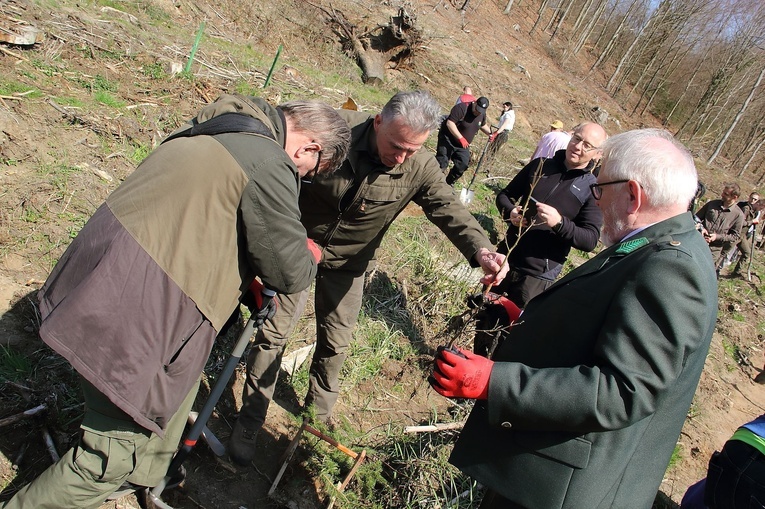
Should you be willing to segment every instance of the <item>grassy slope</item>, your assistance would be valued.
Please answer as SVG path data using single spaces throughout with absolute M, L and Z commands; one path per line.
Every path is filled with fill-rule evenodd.
M 588 117 L 593 106 L 603 107 L 626 128 L 639 122 L 653 124 L 651 118 L 629 119 L 598 85 L 598 77 L 584 77 L 586 54 L 560 65 L 551 59 L 560 53 L 541 36 L 527 36 L 533 14 L 522 7 L 507 17 L 500 14 L 503 4 L 474 1 L 464 17 L 450 2 L 413 2 L 428 43 L 413 63 L 390 71 L 388 84 L 378 89 L 362 86 L 358 68 L 342 52 L 314 9 L 302 1 L 270 3 L 163 1 L 148 2 L 6 3 L 0 9 L 7 19 L 25 20 L 46 31 L 46 43 L 29 50 L 11 48 L 16 55 L 0 54 L 0 96 L 8 97 L 0 107 L 0 289 L 10 308 L 0 322 L 8 348 L 0 353 L 0 378 L 32 388 L 32 393 L 11 388 L 0 397 L 0 415 L 11 415 L 40 400 L 58 398 L 47 424 L 62 450 L 74 439 L 80 410 L 74 375 L 34 339 L 35 313 L 31 298 L 63 250 L 101 201 L 166 134 L 205 103 L 225 91 L 262 95 L 275 102 L 315 96 L 338 106 L 350 96 L 366 111 L 376 111 L 396 89 L 428 88 L 447 109 L 464 83 L 497 104 L 509 99 L 517 106 L 518 121 L 512 138 L 490 169 L 492 178 L 481 176 L 471 208 L 494 238 L 502 233 L 492 196 L 514 172 L 553 117 L 571 126 Z M 358 507 L 362 498 L 382 507 L 413 507 L 418 500 L 429 506 L 469 489 L 469 483 L 443 464 L 451 435 L 402 436 L 401 425 L 455 419 L 465 412 L 429 395 L 422 382 L 431 349 L 444 339 L 439 335 L 447 318 L 462 311 L 462 298 L 475 285 L 456 253 L 415 209 L 391 228 L 377 272 L 372 276 L 353 354 L 344 376 L 341 439 L 375 451 L 376 458 L 353 486 L 344 507 Z M 748 378 L 761 366 L 762 304 L 758 278 L 752 286 L 732 279 L 722 281 L 720 324 L 699 393 L 662 491 L 676 502 L 690 483 L 702 474 L 708 456 L 738 424 L 764 404 Z M 16 427 L 0 441 L 3 460 L 0 478 L 12 491 L 49 464 L 36 434 L 41 422 L 27 429 Z M 189 492 L 209 507 L 226 507 L 234 501 L 270 508 L 265 501 L 209 469 L 210 457 L 193 457 L 200 476 Z M 320 478 L 315 503 L 349 467 L 342 461 L 319 461 L 306 458 L 303 488 Z M 331 4 L 361 26 L 375 26 L 394 12 L 384 4 L 369 6 L 343 1 Z M 171 61 L 183 66 L 202 20 L 206 27 L 191 73 L 171 77 L 166 71 Z M 292 433 L 289 415 L 274 416 L 271 468 L 283 450 L 282 435 Z M 269 89 L 261 86 L 279 46 L 284 48 Z M 8 463 L 18 455 L 18 443 L 31 444 L 18 473 Z M 304 370 L 291 380 L 298 395 L 305 391 Z M 211 377 L 226 355 L 224 348 L 214 351 Z M 255 493 L 259 476 L 239 473 Z M 713 193 L 719 176 L 701 170 Z M 235 412 L 233 400 L 220 413 L 223 422 Z M 177 506 L 195 506 L 181 498 Z M 574 264 L 586 258 L 576 254 Z

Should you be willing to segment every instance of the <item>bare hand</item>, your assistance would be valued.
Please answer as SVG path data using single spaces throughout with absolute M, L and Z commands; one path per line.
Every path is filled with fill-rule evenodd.
M 507 274 L 509 266 L 505 263 L 505 255 L 495 252 L 491 252 L 485 248 L 480 248 L 474 257 L 475 260 L 484 272 L 485 276 L 480 280 L 482 284 L 490 286 L 499 284 Z
M 523 226 L 526 227 L 528 226 L 528 222 L 521 213 L 521 206 L 517 206 L 511 209 L 509 222 L 513 225 L 517 227 Z
M 536 203 L 537 211 L 537 216 L 539 219 L 541 221 L 551 228 L 559 224 L 562 218 L 560 214 L 557 209 L 549 205 L 538 202 Z

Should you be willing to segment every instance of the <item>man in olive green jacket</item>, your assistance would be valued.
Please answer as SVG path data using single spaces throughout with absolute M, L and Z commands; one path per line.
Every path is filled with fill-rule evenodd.
M 350 136 L 346 123 L 326 104 L 296 100 L 276 108 L 257 98 L 226 95 L 204 108 L 190 124 L 169 137 L 106 199 L 75 238 L 38 294 L 42 321 L 40 338 L 69 362 L 82 378 L 86 409 L 79 442 L 59 460 L 2 507 L 8 509 L 96 508 L 116 490 L 155 486 L 164 477 L 179 440 L 215 338 L 256 276 L 271 290 L 292 294 L 309 286 L 318 267 L 307 246 L 307 235 L 299 220 L 298 195 L 301 177 L 334 170 L 346 155 Z
M 602 170 L 590 190 L 604 214 L 602 238 L 607 247 L 595 257 L 569 273 L 528 304 L 491 360 L 463 351 L 439 350 L 432 385 L 446 397 L 478 398 L 449 460 L 488 489 L 481 509 L 541 509 L 650 508 L 677 441 L 701 374 L 715 325 L 717 310 L 717 285 L 711 255 L 687 208 L 696 190 L 697 178 L 691 154 L 665 131 L 648 129 L 619 134 L 605 142 Z
M 446 181 L 434 156 L 421 147 L 440 120 L 440 107 L 431 95 L 422 91 L 396 93 L 379 115 L 339 110 L 352 128 L 351 151 L 340 169 L 327 178 L 318 178 L 302 186 L 300 196 L 301 219 L 310 237 L 324 250 L 315 284 L 315 307 L 317 330 L 317 343 L 310 370 L 310 384 L 305 406 L 314 405 L 317 417 L 325 421 L 329 418 L 339 393 L 339 373 L 346 356 L 361 306 L 365 272 L 373 267 L 380 243 L 393 220 L 412 201 L 421 206 L 428 219 L 440 228 L 473 266 L 480 266 L 486 275 L 483 282 L 500 281 L 506 269 L 499 273 L 505 256 L 491 251 L 493 247 L 478 223 L 460 201 Z M 286 342 L 306 304 L 308 290 L 299 294 L 280 297 L 281 304 L 274 318 L 268 321 L 257 335 L 249 356 L 247 378 L 243 396 L 243 405 L 229 444 L 229 453 L 236 462 L 247 465 L 255 455 L 255 435 L 265 421 Z

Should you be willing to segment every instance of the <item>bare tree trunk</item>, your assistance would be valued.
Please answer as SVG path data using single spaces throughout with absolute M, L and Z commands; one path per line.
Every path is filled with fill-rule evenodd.
M 758 144 L 754 150 L 753 150 L 751 155 L 747 162 L 745 163 L 738 175 L 739 176 L 743 175 L 743 174 L 749 167 L 753 161 L 755 157 L 759 151 L 765 143 L 765 137 L 763 137 Z M 757 182 L 758 186 L 762 181 L 765 177 L 765 173 L 764 173 Z
M 684 57 L 689 54 L 693 46 L 691 45 L 686 48 L 684 52 L 678 51 L 670 62 L 666 71 L 659 81 L 658 85 L 655 86 L 649 99 L 643 108 L 640 114 L 642 116 L 649 109 L 659 90 L 663 88 L 670 76 L 672 76 Z
M 693 82 L 700 70 L 702 66 L 696 66 L 692 75 L 687 81 L 684 89 L 680 96 L 675 103 L 663 123 L 663 127 L 667 127 L 670 119 L 678 107 L 682 102 L 690 89 Z M 679 129 L 675 134 L 676 136 L 679 132 Z
M 584 20 L 588 17 L 590 9 L 594 0 L 586 0 L 584 6 L 579 10 L 579 14 L 577 17 L 571 30 L 572 33 L 576 33 L 580 30 L 581 26 L 584 22 Z M 591 14 L 588 18 L 592 19 Z
M 736 115 L 728 130 L 718 144 L 713 153 L 708 160 L 706 164 L 710 164 L 714 161 L 721 151 L 723 146 L 732 132 L 733 131 L 748 107 L 755 93 L 757 88 L 763 80 L 763 76 L 765 76 L 765 67 L 760 72 L 756 81 L 739 111 Z
M 508 2 L 505 7 L 503 11 L 503 14 L 509 14 L 514 2 L 514 0 L 508 0 Z
M 609 41 L 606 47 L 601 53 L 599 57 L 591 67 L 590 72 L 600 65 L 605 58 L 607 54 L 609 54 L 626 24 L 628 18 L 632 12 L 642 0 L 633 0 L 633 1 L 628 10 L 621 20 L 616 30 L 609 40 Z
M 671 24 L 671 16 L 669 23 L 666 18 L 669 16 L 670 0 L 662 0 L 658 7 L 656 8 L 638 34 L 630 47 L 621 60 L 617 69 L 612 77 L 609 81 L 607 88 L 613 97 L 619 92 L 635 68 L 640 67 L 647 70 L 649 66 L 641 65 L 640 59 L 649 47 L 654 47 L 655 51 L 649 65 L 653 63 L 656 58 L 659 47 L 656 47 L 658 37 L 654 34 L 663 34 L 662 28 L 667 24 Z M 620 70 L 622 71 L 618 84 L 614 87 L 613 83 Z M 642 41 L 642 44 L 638 46 L 638 41 Z M 640 77 L 642 80 L 643 72 Z
M 555 29 L 551 35 L 548 42 L 553 40 L 558 31 L 561 27 L 571 8 L 575 1 L 576 0 L 570 0 L 563 13 L 560 17 L 556 25 Z
M 724 98 L 722 93 L 716 97 L 706 116 L 706 122 L 698 127 L 694 134 L 703 137 L 707 137 L 711 130 L 714 134 L 721 132 L 720 117 L 726 112 L 730 111 L 729 104 L 736 101 L 739 96 L 739 92 L 743 89 L 750 78 L 750 70 L 747 70 L 739 79 L 734 82 L 730 80 Z M 722 99 L 722 105 L 719 104 Z
M 747 140 L 745 144 L 745 149 L 740 151 L 736 158 L 731 165 L 733 167 L 741 167 L 740 171 L 737 173 L 737 177 L 741 177 L 756 155 L 760 148 L 765 142 L 764 133 L 762 127 L 763 122 L 761 118 L 759 123 L 751 129 Z M 742 165 L 741 161 L 748 152 L 749 154 L 747 162 Z M 759 142 L 756 141 L 759 137 Z
M 541 4 L 539 9 L 537 18 L 529 33 L 529 34 L 533 34 L 541 20 L 543 16 L 544 12 L 547 7 L 549 0 L 543 0 Z
M 602 17 L 604 11 L 607 5 L 607 0 L 602 0 L 596 9 L 594 16 L 591 16 L 589 21 L 582 33 L 580 38 L 574 48 L 574 54 L 578 54 L 581 50 L 586 42 L 592 34 L 596 25 L 598 20 Z

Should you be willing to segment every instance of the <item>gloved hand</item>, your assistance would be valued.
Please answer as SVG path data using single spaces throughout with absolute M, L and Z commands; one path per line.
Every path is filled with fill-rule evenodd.
M 322 254 L 322 250 L 312 239 L 308 238 L 307 241 L 307 247 L 309 251 L 312 255 L 317 263 L 321 262 Z
M 469 295 L 466 300 L 468 308 L 475 309 L 488 305 L 497 305 L 503 308 L 507 315 L 509 323 L 512 323 L 518 319 L 522 311 L 516 304 L 506 297 L 492 292 L 487 292 L 485 295 L 481 293 Z
M 494 362 L 484 357 L 465 350 L 442 346 L 438 348 L 435 358 L 435 369 L 432 375 L 428 380 L 435 391 L 446 397 L 452 398 L 487 399 L 489 382 Z
M 494 142 L 498 134 L 498 132 L 494 132 L 489 135 L 489 140 L 490 142 Z
M 265 287 L 258 279 L 254 279 L 249 288 L 251 299 L 243 299 L 243 303 L 250 309 L 252 319 L 254 320 L 256 327 L 262 326 L 265 321 L 272 318 L 275 314 L 278 308 L 278 299 L 275 292 Z
M 461 147 L 466 149 L 469 147 L 470 143 L 464 137 L 460 137 L 458 141 L 461 146 Z

